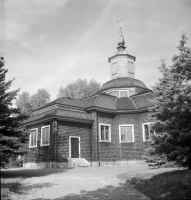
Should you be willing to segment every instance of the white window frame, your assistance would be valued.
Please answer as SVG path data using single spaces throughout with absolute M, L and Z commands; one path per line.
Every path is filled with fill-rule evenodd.
M 127 96 L 122 96 L 125 97 L 129 97 L 129 90 L 120 90 L 119 93 L 119 97 L 123 97 L 121 96 L 121 92 L 127 92 Z
M 33 128 L 35 129 L 30 129 L 29 142 L 29 148 L 36 148 L 37 147 L 38 135 L 38 128 Z M 36 145 L 31 146 L 30 143 L 31 145 L 31 134 L 32 136 L 31 132 L 33 131 L 36 130 Z
M 144 142 L 150 141 L 151 137 L 150 126 L 152 123 L 153 122 L 146 122 L 148 123 L 143 123 L 142 125 L 143 139 Z M 145 130 L 144 125 L 148 125 L 149 131 L 149 139 L 146 139 L 145 134 Z
M 40 145 L 43 146 L 49 146 L 50 144 L 50 125 L 45 125 L 47 126 L 42 126 L 41 129 L 41 140 Z M 49 130 L 49 139 L 48 144 L 42 144 L 42 130 L 43 128 L 47 128 L 48 126 Z
M 134 124 L 126 124 L 122 125 L 119 125 L 119 142 L 122 143 L 134 143 L 135 139 L 134 134 Z M 133 140 L 131 141 L 121 141 L 121 127 L 132 127 L 132 136 Z
M 99 141 L 101 142 L 105 142 L 110 143 L 111 141 L 111 126 L 112 125 L 108 124 L 99 123 Z M 108 134 L 109 139 L 107 140 L 101 140 L 101 126 L 108 126 L 109 128 L 109 136 Z

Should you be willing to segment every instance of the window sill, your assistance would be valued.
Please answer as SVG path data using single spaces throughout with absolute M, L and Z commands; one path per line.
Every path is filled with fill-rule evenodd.
M 104 140 L 100 141 L 100 143 L 111 143 L 111 141 L 102 141 Z
M 119 142 L 122 143 L 134 143 L 134 141 L 122 141 L 124 142 Z
M 150 142 L 152 140 L 145 140 L 142 142 Z
M 29 146 L 29 148 L 37 148 L 37 146 Z
M 48 146 L 50 145 L 48 144 L 43 144 L 45 145 L 40 145 L 41 147 Z

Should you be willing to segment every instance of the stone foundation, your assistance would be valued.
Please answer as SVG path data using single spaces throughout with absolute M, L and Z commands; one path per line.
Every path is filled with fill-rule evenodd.
M 23 166 L 24 169 L 37 169 L 52 168 L 66 168 L 68 167 L 68 163 L 66 162 L 41 162 L 37 163 L 24 163 Z

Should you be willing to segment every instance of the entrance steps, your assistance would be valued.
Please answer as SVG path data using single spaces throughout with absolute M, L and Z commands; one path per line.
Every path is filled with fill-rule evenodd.
M 71 167 L 89 167 L 90 165 L 90 163 L 84 158 L 72 158 L 68 159 L 68 166 Z

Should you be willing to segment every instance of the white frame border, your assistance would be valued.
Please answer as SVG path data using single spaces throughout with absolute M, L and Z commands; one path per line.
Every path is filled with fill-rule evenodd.
M 99 142 L 111 143 L 111 124 L 107 124 L 99 123 Z M 109 140 L 101 140 L 101 125 L 108 126 L 109 126 Z
M 142 123 L 142 128 L 143 138 L 143 142 L 147 142 L 150 141 L 151 138 L 150 127 L 149 125 L 149 140 L 145 140 L 145 132 L 144 125 L 148 125 L 146 124 L 151 125 L 152 122 L 148 122 L 146 123 Z
M 79 136 L 69 136 L 69 158 L 73 158 L 71 156 L 71 138 L 78 138 L 79 140 L 78 139 L 79 143 L 79 158 L 81 158 L 81 148 L 80 141 L 81 143 L 80 138 Z
M 49 146 L 50 144 L 50 125 L 45 125 L 47 126 L 42 126 L 41 129 L 41 133 L 40 146 Z M 49 143 L 47 144 L 42 144 L 42 129 L 46 127 L 49 127 Z
M 38 135 L 38 128 L 32 128 L 34 129 L 30 129 L 29 140 L 29 148 L 36 148 L 37 147 Z M 36 135 L 36 145 L 34 146 L 30 146 L 31 140 L 31 131 L 34 131 L 32 130 L 37 130 Z
M 135 142 L 134 131 L 134 124 L 126 124 L 122 125 L 119 125 L 119 142 L 122 143 L 134 143 Z M 133 141 L 121 141 L 121 127 L 127 127 L 128 126 L 132 127 Z

